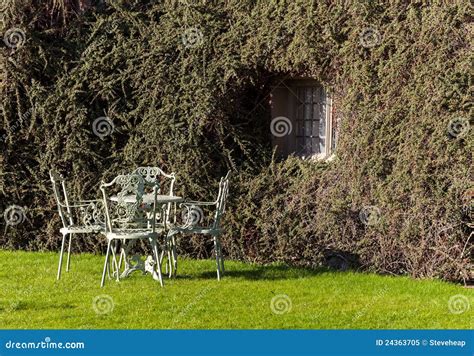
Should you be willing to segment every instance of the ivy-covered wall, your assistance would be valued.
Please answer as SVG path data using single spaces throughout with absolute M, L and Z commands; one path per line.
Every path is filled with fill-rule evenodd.
M 458 280 L 472 280 L 472 155 L 473 149 L 472 120 L 472 8 L 468 1 L 241 1 L 106 1 L 38 1 L 2 0 L 1 32 L 5 40 L 0 52 L 1 78 L 1 211 L 11 219 L 12 205 L 23 214 L 18 222 L 2 223 L 2 248 L 58 249 L 60 225 L 47 172 L 52 166 L 68 176 L 74 197 L 97 197 L 99 181 L 141 165 L 156 165 L 177 173 L 178 194 L 208 201 L 215 196 L 218 178 L 232 168 L 231 195 L 224 223 L 223 248 L 227 257 L 257 262 L 282 261 L 297 265 L 318 266 L 336 252 L 354 266 L 378 272 Z M 268 94 L 276 80 L 294 76 L 314 77 L 326 86 L 334 96 L 335 114 L 341 119 L 336 159 L 329 163 L 315 163 L 291 157 L 283 161 L 273 160 Z M 197 236 L 180 238 L 181 252 L 200 257 L 210 254 L 213 244 Z M 75 250 L 99 252 L 104 245 L 101 235 L 76 238 Z

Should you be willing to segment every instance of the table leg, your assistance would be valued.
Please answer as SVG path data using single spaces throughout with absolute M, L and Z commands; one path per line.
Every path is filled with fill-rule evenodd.
M 122 248 L 123 255 L 123 259 L 125 263 L 125 268 L 124 272 L 120 276 L 120 278 L 125 278 L 129 276 L 132 272 L 136 271 L 140 271 L 144 274 L 146 274 L 145 267 L 145 263 L 138 254 L 135 254 L 130 256 L 130 252 L 131 248 L 135 245 L 136 240 L 131 240 Z

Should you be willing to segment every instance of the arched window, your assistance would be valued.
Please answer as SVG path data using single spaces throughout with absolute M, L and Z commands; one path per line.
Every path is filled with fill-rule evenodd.
M 322 159 L 328 158 L 334 151 L 336 142 L 336 131 L 332 121 L 332 101 L 330 95 L 317 81 L 310 79 L 294 79 L 283 81 L 273 88 L 270 101 L 272 117 L 271 129 L 273 137 L 273 145 L 277 147 L 277 153 L 283 157 L 293 154 L 303 158 Z

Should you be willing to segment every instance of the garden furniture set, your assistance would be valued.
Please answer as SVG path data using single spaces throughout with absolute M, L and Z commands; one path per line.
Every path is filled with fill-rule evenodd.
M 167 174 L 157 167 L 140 167 L 130 173 L 118 175 L 110 183 L 102 182 L 100 188 L 102 199 L 74 201 L 70 200 L 64 177 L 53 170 L 49 172 L 61 222 L 63 226 L 60 230 L 62 237 L 57 279 L 60 280 L 66 241 L 67 243 L 67 254 L 66 271 L 69 271 L 72 239 L 73 235 L 99 233 L 106 237 L 107 244 L 106 255 L 102 272 L 101 287 L 104 286 L 106 276 L 113 277 L 118 281 L 136 271 L 140 271 L 145 274 L 149 273 L 163 286 L 162 265 L 166 258 L 165 271 L 170 278 L 176 276 L 178 265 L 176 239 L 177 234 L 187 235 L 192 234 L 208 235 L 213 239 L 216 261 L 217 277 L 219 281 L 224 271 L 224 264 L 220 239 L 221 231 L 221 218 L 224 212 L 228 194 L 230 172 L 220 180 L 217 200 L 210 202 L 193 201 L 174 195 L 175 173 Z M 139 240 L 150 242 L 151 254 L 143 261 L 139 255 L 131 252 Z M 183 214 L 176 214 L 179 210 Z

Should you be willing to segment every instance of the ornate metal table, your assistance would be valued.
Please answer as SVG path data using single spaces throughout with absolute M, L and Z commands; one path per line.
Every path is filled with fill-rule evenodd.
M 164 195 L 157 195 L 157 204 L 164 205 L 164 204 L 173 203 L 177 203 L 182 202 L 185 200 L 183 198 L 178 196 Z M 143 203 L 149 204 L 153 203 L 153 194 L 145 194 L 142 198 Z M 136 199 L 135 195 L 126 195 L 122 200 L 127 203 L 133 203 L 137 200 Z M 112 201 L 118 201 L 118 197 L 117 196 L 113 196 L 109 198 Z
M 135 244 L 136 240 L 129 240 L 128 244 L 123 241 L 123 243 L 120 254 L 120 259 L 118 265 L 119 270 L 123 261 L 125 264 L 125 269 L 120 275 L 121 278 L 128 277 L 133 271 L 140 271 L 144 274 L 150 272 L 153 278 L 158 281 L 159 280 L 158 275 L 154 268 L 155 263 L 152 256 L 148 256 L 144 262 L 139 254 L 130 255 L 129 253 Z M 162 228 L 164 233 L 166 233 L 167 225 L 169 222 L 169 217 L 170 209 L 164 209 L 164 205 L 183 202 L 184 198 L 178 196 L 164 195 L 157 195 L 156 198 L 157 205 L 161 205 L 163 210 L 162 219 L 163 217 L 163 223 Z M 144 194 L 141 201 L 145 204 L 154 204 L 154 198 L 153 194 Z M 127 203 L 135 203 L 136 199 L 135 195 L 128 195 L 121 200 Z M 118 196 L 113 196 L 109 198 L 112 201 L 118 201 Z

